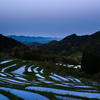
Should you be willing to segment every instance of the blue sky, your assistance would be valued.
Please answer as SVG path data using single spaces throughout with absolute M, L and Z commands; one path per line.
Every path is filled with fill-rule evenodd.
M 4 35 L 18 35 L 35 36 L 54 37 L 64 37 L 69 35 L 75 33 L 78 35 L 92 34 L 93 33 L 97 31 L 100 31 L 100 0 L 0 0 L 0 33 L 2 33 Z

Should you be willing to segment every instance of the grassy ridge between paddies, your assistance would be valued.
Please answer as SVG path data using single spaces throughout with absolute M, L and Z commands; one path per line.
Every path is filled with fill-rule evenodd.
M 53 81 L 53 82 L 59 83 L 59 82 L 57 82 L 49 77 L 48 76 L 51 75 L 51 72 L 54 72 L 54 70 L 50 70 L 47 67 L 45 67 L 45 62 L 33 62 L 36 63 L 36 64 L 33 65 L 36 65 L 36 66 L 34 66 L 34 69 L 36 66 L 39 66 L 39 68 L 37 70 L 39 74 L 46 78 L 45 79 Z M 56 87 L 56 88 L 59 87 L 59 88 L 63 88 L 63 89 L 75 89 L 76 87 L 63 87 L 63 86 L 52 86 L 52 87 Z M 37 74 L 33 72 L 33 73 L 31 73 L 30 72 L 29 73 L 27 72 L 27 75 L 30 76 L 30 79 L 31 79 L 31 77 L 34 78 L 33 75 Z M 39 69 L 43 68 L 44 69 L 43 74 L 41 74 Z M 63 66 L 55 66 L 55 65 L 51 65 L 55 67 L 58 68 L 58 67 L 63 67 Z M 45 83 L 41 84 L 42 86 L 46 86 L 46 84 Z M 69 70 L 73 70 L 73 68 L 68 68 Z M 77 87 L 78 89 L 82 89 L 82 88 L 79 88 Z M 71 83 L 71 81 L 68 82 Z M 84 84 L 84 85 L 87 85 L 87 84 Z M 87 88 L 84 88 L 84 89 L 87 89 Z M 75 70 L 77 70 L 76 68 Z M 36 79 L 36 76 L 35 79 Z M 36 64 L 37 64 L 37 65 Z M 42 66 L 42 67 L 41 66 Z M 78 70 L 79 70 L 79 69 Z M 33 70 L 32 70 L 33 71 Z M 55 72 L 56 72 L 56 71 Z M 73 83 L 73 82 L 72 82 Z M 91 85 L 92 86 L 92 85 Z
M 60 65 L 62 66 L 58 65 L 54 64 L 56 63 L 48 62 L 34 61 L 34 65 L 39 66 L 41 69 L 41 67 L 46 70 L 45 73 L 46 75 L 50 75 L 51 73 L 52 72 L 53 72 L 62 76 L 67 76 L 71 75 L 77 77 L 81 78 L 79 77 L 85 77 L 86 76 L 84 72 L 82 72 L 82 70 L 78 68 L 79 69 L 71 68 L 73 67 L 69 68 L 66 66 L 64 66 Z
M 25 100 L 13 94 L 9 91 L 0 90 L 0 94 L 2 94 L 9 98 L 11 100 Z
M 9 68 L 4 71 L 6 72 L 10 72 L 16 70 L 21 67 L 21 66 L 26 65 L 30 62 L 28 61 L 24 61 L 26 62 L 21 61 L 19 62 L 18 62 L 16 66 L 12 67 Z
M 70 90 L 79 91 L 77 90 L 76 89 L 76 87 L 73 87 L 69 86 L 71 87 L 58 86 L 50 85 L 48 86 L 48 84 L 46 84 L 42 82 L 41 81 L 41 86 L 46 87 L 50 87 L 55 88 L 67 90 L 65 89 Z M 46 76 L 45 79 L 48 79 L 50 82 L 50 80 L 57 83 L 61 83 L 60 82 L 56 82 L 55 80 L 49 78 L 48 75 L 51 75 L 49 74 L 47 75 L 43 74 L 44 75 L 40 74 L 41 75 L 44 77 L 45 76 Z M 28 73 L 30 74 L 26 74 L 29 75 L 31 78 L 31 75 L 33 79 L 33 74 L 32 73 Z M 39 71 L 40 68 L 36 69 L 38 70 L 38 73 L 40 73 L 40 69 Z M 83 88 L 79 87 L 77 87 L 77 89 L 83 89 Z M 90 88 L 90 90 L 94 90 L 96 89 Z M 89 90 L 86 88 L 84 88 L 84 89 Z M 35 79 L 37 78 L 35 77 L 34 75 Z M 44 72 L 45 74 L 45 69 Z M 71 82 L 70 80 L 69 83 Z M 73 82 L 72 81 L 72 83 L 73 83 Z M 85 84 L 84 83 L 84 85 L 85 85 Z M 92 85 L 91 84 L 91 86 L 92 86 Z
M 4 68 L 11 65 L 15 64 L 19 62 L 21 62 L 21 60 L 19 59 L 13 59 L 12 61 L 2 64 L 0 64 L 0 70 L 1 72 L 2 68 Z

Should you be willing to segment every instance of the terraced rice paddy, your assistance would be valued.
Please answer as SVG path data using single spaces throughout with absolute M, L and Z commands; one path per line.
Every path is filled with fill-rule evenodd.
M 47 73 L 46 70 L 46 69 L 40 66 L 35 66 L 34 63 L 33 63 L 29 61 L 17 60 L 12 59 L 10 60 L 2 61 L 0 64 L 0 70 L 1 68 L 0 77 L 0 90 L 4 90 L 5 92 L 10 91 L 10 93 L 15 95 L 25 100 L 62 100 L 85 100 L 89 98 L 91 99 L 95 98 L 100 99 L 100 92 L 97 85 L 93 85 L 85 84 L 82 80 L 82 78 L 78 78 L 80 79 L 70 76 L 68 76 L 64 77 L 57 74 L 53 72 L 49 72 L 48 74 L 44 74 Z M 2 95 L 4 94 L 0 92 L 0 98 L 4 98 L 1 100 L 10 100 L 10 98 L 6 96 Z M 53 96 L 53 99 L 50 97 Z

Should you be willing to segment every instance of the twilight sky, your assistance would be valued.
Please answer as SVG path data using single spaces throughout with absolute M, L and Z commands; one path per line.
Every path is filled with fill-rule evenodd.
M 100 0 L 0 0 L 0 33 L 2 33 L 4 35 L 18 35 L 35 36 L 54 37 L 64 37 L 71 34 L 75 33 L 78 35 L 92 34 L 93 33 L 97 31 L 100 31 Z

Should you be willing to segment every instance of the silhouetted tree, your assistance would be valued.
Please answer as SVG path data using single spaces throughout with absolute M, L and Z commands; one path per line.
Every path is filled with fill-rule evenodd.
M 99 72 L 100 70 L 100 56 L 97 54 L 91 53 L 93 52 L 88 52 L 84 51 L 82 57 L 81 66 L 82 70 L 86 72 L 87 74 L 91 74 L 91 75 Z
M 1 53 L 0 55 L 0 63 L 1 61 Z

